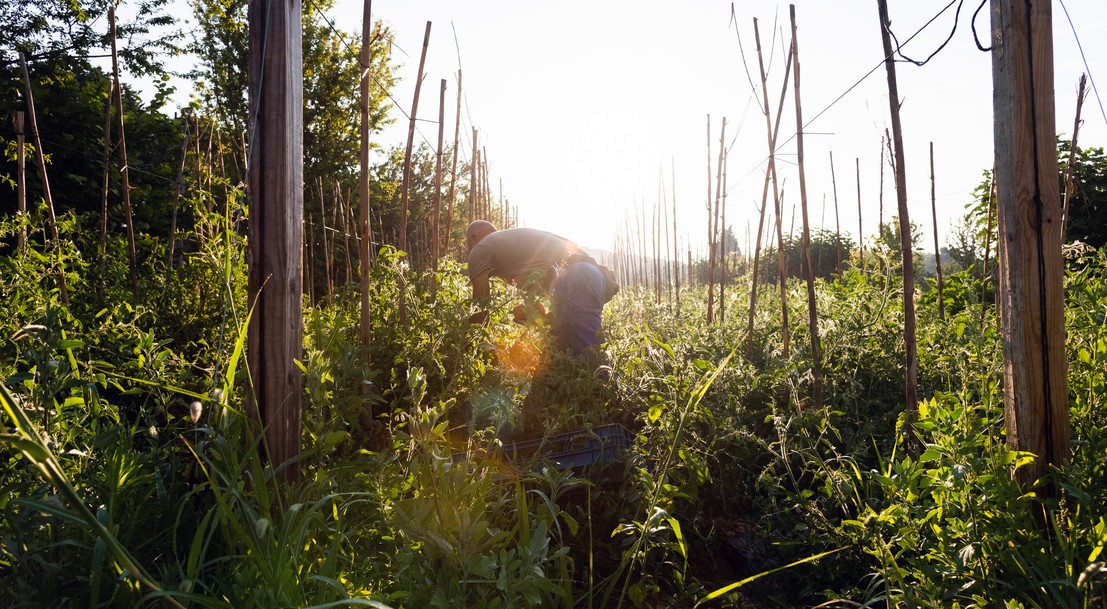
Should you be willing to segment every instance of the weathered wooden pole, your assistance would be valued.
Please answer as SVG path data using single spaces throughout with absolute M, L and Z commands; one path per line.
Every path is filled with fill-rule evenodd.
M 370 127 L 369 123 L 371 70 L 372 66 L 372 15 L 371 8 L 372 0 L 364 0 L 359 60 L 361 71 L 359 78 L 359 173 L 358 177 L 359 199 L 359 216 L 362 237 L 359 243 L 359 275 L 360 279 L 359 294 L 360 311 L 359 320 L 359 343 L 365 351 L 365 366 L 371 365 L 368 347 L 372 344 L 370 291 L 371 237 L 370 221 L 371 217 L 370 172 L 369 156 L 370 152 Z M 363 406 L 367 419 L 372 419 L 372 405 L 367 400 Z M 362 383 L 362 394 L 368 391 L 370 385 Z
M 1004 357 L 1004 388 L 1007 440 L 1013 449 L 1036 454 L 1036 461 L 1015 471 L 1016 478 L 1026 489 L 1045 473 L 1047 466 L 1059 466 L 1069 458 L 1069 413 L 1067 395 L 1060 210 L 1055 122 L 1052 26 L 1052 5 L 1048 2 L 992 0 L 992 36 L 994 128 L 998 205 L 1001 335 Z M 1050 495 L 1056 491 L 1048 486 L 1038 491 Z
M 819 338 L 815 288 L 810 246 L 810 231 L 804 167 L 803 122 L 800 90 L 800 62 L 798 48 L 797 28 L 795 16 L 795 4 L 789 6 L 792 36 L 792 55 L 797 132 L 796 136 L 798 169 L 803 231 L 803 257 L 806 267 L 806 272 L 811 349 L 813 381 L 811 408 L 819 409 L 822 405 L 822 379 L 821 346 Z
M 297 0 L 251 0 L 249 7 L 249 96 L 253 129 L 251 141 L 247 190 L 250 207 L 250 235 L 249 302 L 255 303 L 248 329 L 248 363 L 253 384 L 247 400 L 249 414 L 261 426 L 271 465 L 280 468 L 280 476 L 288 482 L 300 478 L 299 464 L 292 460 L 300 452 L 302 375 L 295 363 L 302 358 L 302 265 L 301 252 L 303 209 L 303 101 L 301 1 Z
M 918 363 L 916 333 L 916 318 L 914 298 L 914 275 L 912 238 L 907 199 L 905 161 L 898 89 L 893 52 L 889 30 L 890 24 L 886 0 L 877 0 L 889 92 L 894 165 L 899 221 L 902 273 L 904 321 L 904 335 L 906 355 L 906 379 L 905 396 L 908 412 L 914 413 L 918 406 L 917 383 L 917 371 Z
M 26 208 L 25 142 L 24 111 L 16 111 L 13 116 L 13 125 L 16 137 L 16 168 L 17 210 L 21 220 L 25 220 Z M 21 226 L 18 237 L 18 250 L 21 254 L 26 253 L 28 237 L 27 226 Z
M 411 164 L 411 159 L 420 93 L 432 24 L 429 20 L 425 28 L 425 32 L 421 55 L 416 78 L 405 151 L 401 192 L 401 216 L 398 249 L 407 252 L 407 234 Z M 400 312 L 405 311 L 404 300 L 401 290 L 400 305 Z M 404 318 L 403 312 L 400 319 Z
M 839 204 L 836 183 L 836 176 L 833 158 L 833 152 L 830 150 L 830 163 L 832 178 L 832 185 L 835 216 L 836 228 L 836 271 L 837 275 L 841 276 L 842 270 L 841 232 L 839 212 Z
M 944 301 L 944 288 L 938 232 L 938 226 L 936 210 L 936 197 L 933 142 L 930 142 L 931 195 L 933 228 L 936 268 L 939 310 L 939 318 L 945 320 Z
M 128 241 L 128 251 L 132 292 L 138 295 L 138 282 L 137 257 L 133 223 L 134 217 L 130 199 L 129 164 L 127 155 L 124 122 L 124 113 L 121 87 L 120 83 L 114 6 L 109 6 L 109 22 L 112 51 L 112 64 L 114 88 L 117 103 L 119 136 L 118 149 L 122 166 L 121 171 L 121 185 L 124 207 L 124 219 Z
M 1071 137 L 1068 161 L 1064 170 L 1063 181 L 1064 194 L 1062 205 L 1062 224 L 1061 241 L 1065 244 L 1069 214 L 1069 203 L 1074 190 L 1073 170 L 1078 150 L 1078 138 L 1083 102 L 1086 96 L 1087 74 L 1082 74 L 1079 81 L 1073 132 Z
M 43 196 L 46 201 L 50 231 L 55 247 L 60 247 L 60 239 L 57 228 L 57 223 L 45 160 L 45 154 L 42 147 L 41 135 L 38 127 L 30 78 L 24 55 L 20 52 L 19 59 L 24 81 L 27 106 L 27 115 L 35 149 L 37 163 L 43 190 Z M 69 308 L 68 292 L 64 269 L 61 269 L 58 276 L 59 284 L 59 294 L 65 307 Z
M 452 229 L 452 216 L 455 203 L 457 172 L 457 166 L 459 154 L 459 139 L 460 115 L 462 96 L 462 72 L 460 68 L 458 71 L 458 90 L 456 108 L 454 142 L 452 150 L 451 169 L 451 180 L 447 205 L 446 220 L 446 228 L 443 248 L 443 252 L 448 254 L 449 250 L 450 237 Z
M 440 79 L 440 104 L 438 126 L 438 134 L 433 198 L 434 202 L 432 247 L 433 269 L 437 273 L 440 254 L 439 246 L 441 242 L 440 235 L 440 222 L 442 179 L 442 165 L 444 130 L 445 95 L 447 82 L 445 79 Z
M 719 285 L 719 304 L 718 310 L 720 326 L 725 322 L 725 289 L 728 278 L 728 247 L 726 213 L 727 187 L 727 171 L 726 158 L 728 154 L 725 148 L 722 149 L 721 177 L 722 187 L 719 238 L 721 242 L 719 247 L 720 251 L 721 264 L 719 265 L 721 269 Z

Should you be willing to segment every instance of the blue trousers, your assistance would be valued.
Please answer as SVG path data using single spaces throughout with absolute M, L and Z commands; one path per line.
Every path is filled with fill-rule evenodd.
M 552 307 L 551 334 L 558 348 L 566 349 L 576 354 L 582 354 L 590 348 L 602 344 L 604 340 L 602 325 L 602 308 L 604 303 L 605 281 L 602 271 L 593 263 L 582 261 L 569 265 L 564 272 L 555 280 L 551 299 Z

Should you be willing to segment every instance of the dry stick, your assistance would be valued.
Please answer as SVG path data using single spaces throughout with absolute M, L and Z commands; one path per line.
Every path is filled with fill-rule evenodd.
M 754 248 L 747 333 L 747 355 L 752 357 L 752 345 L 754 316 L 757 298 L 759 263 L 759 255 L 768 200 L 768 190 L 771 180 L 774 186 L 774 202 L 777 198 L 776 193 L 775 149 L 791 68 L 791 48 L 785 61 L 785 74 L 777 108 L 775 126 L 770 115 L 767 85 L 767 76 L 759 33 L 758 20 L 754 18 L 755 39 L 757 48 L 762 91 L 762 107 L 764 111 L 768 149 L 769 153 L 763 190 L 757 235 Z M 785 336 L 787 336 L 787 323 L 785 323 Z M 786 322 L 787 316 L 785 307 L 784 318 Z M 785 294 L 782 289 L 782 303 Z M 783 288 L 783 274 L 781 278 Z
M 939 311 L 939 316 L 941 320 L 945 320 L 944 301 L 944 289 L 940 250 L 939 244 L 936 208 L 936 197 L 933 142 L 930 142 L 931 197 L 932 203 L 932 214 L 937 280 Z
M 370 149 L 369 128 L 370 82 L 372 34 L 371 0 L 363 0 L 362 43 L 359 58 L 361 73 L 359 80 L 359 174 L 358 179 L 361 231 L 363 239 L 359 243 L 359 273 L 360 277 L 359 296 L 360 307 L 359 326 L 359 343 L 365 351 L 365 363 L 367 367 L 371 365 L 368 346 L 372 343 L 371 320 L 371 308 L 369 288 L 370 278 L 369 267 L 371 259 L 371 232 L 370 221 L 371 215 L 370 196 L 369 153 Z M 363 407 L 367 419 L 372 420 L 372 404 L 365 400 Z M 361 388 L 363 396 L 369 392 L 371 386 L 363 382 Z
M 440 221 L 442 178 L 442 157 L 443 153 L 445 97 L 447 81 L 441 78 L 440 83 L 440 99 L 439 122 L 434 184 L 434 203 L 432 248 L 433 270 L 437 273 L 440 254 Z M 437 282 L 433 282 L 432 297 L 437 293 Z
M 830 150 L 830 162 L 832 177 L 832 182 L 834 206 L 836 226 L 836 256 L 837 254 L 836 271 L 837 275 L 841 277 L 842 270 L 841 234 L 839 212 L 839 205 L 836 184 L 836 176 L 833 158 L 833 152 Z
M 784 250 L 784 240 L 782 227 L 783 219 L 783 191 L 778 191 L 775 172 L 774 173 L 774 208 L 776 224 L 778 281 L 781 301 L 782 345 L 782 352 L 785 360 L 790 359 L 790 330 L 787 293 L 787 268 Z
M 169 234 L 169 241 L 167 251 L 167 275 L 173 264 L 178 215 L 179 204 L 184 188 L 184 173 L 189 142 L 188 123 L 187 116 L 184 121 L 185 131 L 182 141 L 181 152 L 181 157 L 176 178 Z
M 1061 243 L 1065 244 L 1066 240 L 1070 200 L 1074 190 L 1073 170 L 1078 149 L 1077 142 L 1081 118 L 1082 106 L 1086 93 L 1086 86 L 1087 78 L 1086 74 L 1082 74 L 1079 83 L 1073 133 L 1070 143 L 1070 149 L 1068 161 L 1064 171 L 1064 184 L 1061 223 Z
M 791 20 L 794 86 L 794 97 L 797 129 L 796 138 L 801 206 L 803 225 L 803 257 L 806 267 L 810 333 L 811 337 L 813 383 L 812 406 L 817 409 L 822 407 L 822 373 L 820 340 L 819 340 L 815 290 L 810 248 L 810 235 L 804 166 L 803 125 L 800 89 L 800 63 L 798 51 L 797 29 L 795 17 L 795 6 L 790 4 L 790 16 Z
M 865 262 L 863 240 L 863 234 L 861 185 L 859 165 L 859 156 L 855 160 L 858 210 L 858 231 L 859 259 L 859 268 L 864 272 Z
M 15 130 L 17 147 L 16 153 L 17 169 L 17 209 L 21 219 L 25 219 L 26 207 L 25 148 L 24 111 L 15 111 L 13 118 L 13 126 Z M 21 254 L 27 251 L 28 231 L 26 225 L 20 228 L 18 239 L 18 249 Z M 110 102 L 107 107 L 110 108 Z
M 678 317 L 680 312 L 680 258 L 678 249 L 677 216 L 676 202 L 677 202 L 675 181 L 675 157 L 671 157 L 671 169 L 672 175 L 671 179 L 672 187 L 672 216 L 673 238 L 673 272 L 675 283 L 675 295 L 676 309 Z
M 132 291 L 136 296 L 138 292 L 137 258 L 133 222 L 133 216 L 130 198 L 129 167 L 126 148 L 123 104 L 119 73 L 114 5 L 109 10 L 109 22 L 111 31 L 113 78 L 116 97 L 118 114 L 119 142 L 118 148 L 122 165 L 121 175 L 122 179 L 122 190 L 124 205 L 124 220 L 126 224 L 128 241 L 128 250 Z
M 19 58 L 24 80 L 30 126 L 35 148 L 37 161 L 43 190 L 43 194 L 47 207 L 50 231 L 55 247 L 60 247 L 60 239 L 58 234 L 56 217 L 46 169 L 44 154 L 37 122 L 29 74 L 24 56 L 21 52 Z M 69 306 L 68 293 L 64 268 L 59 270 L 59 292 L 64 305 L 68 310 Z
M 106 271 L 107 243 L 108 209 L 108 200 L 110 188 L 110 164 L 112 107 L 114 100 L 114 81 L 109 80 L 108 85 L 109 89 L 104 108 L 104 116 L 103 165 L 101 199 L 101 216 L 99 258 L 99 277 L 97 283 L 98 294 L 102 298 L 104 294 Z
M 460 114 L 462 95 L 462 72 L 460 68 L 458 71 L 458 84 L 457 107 L 455 118 L 455 126 L 454 143 L 452 151 L 451 170 L 451 180 L 448 200 L 447 204 L 445 237 L 442 251 L 448 254 L 452 224 L 452 216 L 455 200 L 457 172 L 460 119 Z
M 888 84 L 894 149 L 894 168 L 899 217 L 903 290 L 904 324 L 904 336 L 906 351 L 906 402 L 909 413 L 914 413 L 918 408 L 917 385 L 917 370 L 918 364 L 916 334 L 916 319 L 914 297 L 914 277 L 911 228 L 907 201 L 905 159 L 903 147 L 903 135 L 900 114 L 900 104 L 893 51 L 888 29 L 890 25 L 886 0 L 877 0 L 878 5 Z

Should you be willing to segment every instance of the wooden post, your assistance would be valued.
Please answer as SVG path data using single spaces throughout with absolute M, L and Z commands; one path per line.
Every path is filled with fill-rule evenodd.
M 451 164 L 451 181 L 447 206 L 445 239 L 443 246 L 443 252 L 448 254 L 452 223 L 452 217 L 455 201 L 456 190 L 457 166 L 459 154 L 459 138 L 460 116 L 462 93 L 462 72 L 460 68 L 458 71 L 458 83 L 457 106 L 455 117 L 455 130 Z
M 1061 240 L 1062 244 L 1067 241 L 1066 234 L 1069 215 L 1069 203 L 1074 190 L 1073 170 L 1078 150 L 1078 138 L 1083 102 L 1086 96 L 1087 74 L 1082 74 L 1079 82 L 1074 124 L 1068 160 L 1064 172 L 1063 183 L 1064 193 L 1062 205 L 1062 223 Z
M 797 27 L 795 16 L 795 5 L 789 5 L 792 36 L 792 54 L 797 132 L 796 137 L 800 195 L 803 227 L 803 257 L 806 267 L 809 319 L 809 330 L 811 339 L 813 386 L 811 406 L 817 410 L 822 407 L 822 381 L 821 348 L 819 336 L 813 271 L 810 247 L 810 232 L 804 168 L 803 124 L 800 88 L 800 63 L 798 49 Z
M 836 226 L 836 273 L 841 277 L 842 269 L 841 233 L 838 198 L 836 184 L 836 177 L 833 159 L 833 152 L 830 150 L 830 165 L 831 169 L 834 207 Z
M 441 78 L 440 83 L 440 105 L 438 125 L 438 134 L 433 197 L 434 203 L 432 249 L 431 247 L 433 261 L 432 265 L 434 272 L 438 271 L 438 260 L 440 256 L 440 221 L 442 178 L 442 162 L 444 131 L 444 107 L 447 81 Z M 435 292 L 438 286 L 435 282 Z
M 426 24 L 423 45 L 415 84 L 414 95 L 411 110 L 405 152 L 401 192 L 401 217 L 398 249 L 407 252 L 407 236 L 408 214 L 411 166 L 411 159 L 420 93 L 426 56 L 429 44 L 432 24 L 429 20 Z M 401 319 L 404 319 L 405 301 L 401 292 L 400 303 Z
M 25 220 L 26 208 L 25 146 L 24 117 L 24 111 L 16 111 L 13 117 L 13 126 L 15 131 L 17 148 L 16 152 L 17 190 L 17 211 L 21 218 Z M 20 229 L 18 237 L 18 250 L 21 254 L 26 253 L 27 248 L 28 234 L 27 228 L 23 225 Z
M 24 55 L 20 52 L 19 57 L 21 69 L 24 79 L 28 117 L 36 154 L 36 158 L 43 190 L 43 196 L 47 205 L 50 233 L 55 246 L 60 248 L 60 239 L 58 234 L 56 217 L 45 162 L 45 157 L 35 111 L 33 94 L 29 74 Z M 58 277 L 59 281 L 59 293 L 65 308 L 69 308 L 68 293 L 64 269 L 61 269 Z
M 940 250 L 938 234 L 938 227 L 936 209 L 936 197 L 933 142 L 930 143 L 931 196 L 932 206 L 932 216 L 934 240 L 937 281 L 939 312 L 939 316 L 941 320 L 945 320 L 944 301 L 944 289 Z
M 132 293 L 138 296 L 138 282 L 137 257 L 134 230 L 134 217 L 130 199 L 129 166 L 126 148 L 124 121 L 124 112 L 119 73 L 115 17 L 114 6 L 109 6 L 109 25 L 111 32 L 113 78 L 118 114 L 119 141 L 118 149 L 122 166 L 121 171 L 124 219 L 128 241 L 128 252 Z
M 300 478 L 300 466 L 292 460 L 300 452 L 302 375 L 295 363 L 302 358 L 302 267 L 301 250 L 303 207 L 303 102 L 301 1 L 297 0 L 251 0 L 249 7 L 249 97 L 254 126 L 250 147 L 248 190 L 250 209 L 250 236 L 249 301 L 255 305 L 249 321 L 248 360 L 253 385 L 246 404 L 251 417 L 263 432 L 271 465 L 281 468 L 280 477 L 289 482 Z
M 994 128 L 998 198 L 1001 322 L 1004 363 L 1005 416 L 1008 442 L 1014 450 L 1031 452 L 1039 458 L 1016 471 L 1016 477 L 1026 489 L 1045 473 L 1047 465 L 1059 466 L 1069 458 L 1069 418 L 1064 340 L 1063 271 L 1055 121 L 1051 3 L 992 0 L 992 36 Z M 1038 491 L 1049 496 L 1056 491 L 1048 486 Z
M 362 44 L 359 57 L 361 70 L 359 81 L 359 172 L 358 183 L 359 187 L 360 221 L 362 238 L 359 242 L 359 275 L 360 279 L 359 296 L 360 307 L 359 326 L 359 343 L 365 351 L 365 362 L 367 367 L 371 365 L 368 347 L 372 344 L 370 291 L 371 231 L 370 227 L 371 209 L 369 151 L 370 153 L 370 128 L 369 121 L 372 32 L 371 5 L 373 0 L 363 0 Z M 372 420 L 372 405 L 367 400 L 363 406 L 367 419 Z M 362 383 L 362 394 L 366 393 L 369 388 L 368 384 Z

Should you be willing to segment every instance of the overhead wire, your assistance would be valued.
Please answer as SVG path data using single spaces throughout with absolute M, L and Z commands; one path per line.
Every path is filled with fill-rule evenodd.
M 1064 0 L 1060 0 L 1060 4 L 1072 31 L 1077 47 L 1082 59 L 1088 79 L 1092 86 L 1092 90 L 1095 95 L 1099 109 L 1104 120 L 1105 125 L 1107 125 L 1107 112 L 1105 112 L 1102 100 L 1099 95 L 1092 73 L 1087 61 L 1080 39 L 1067 8 L 1065 4 Z

